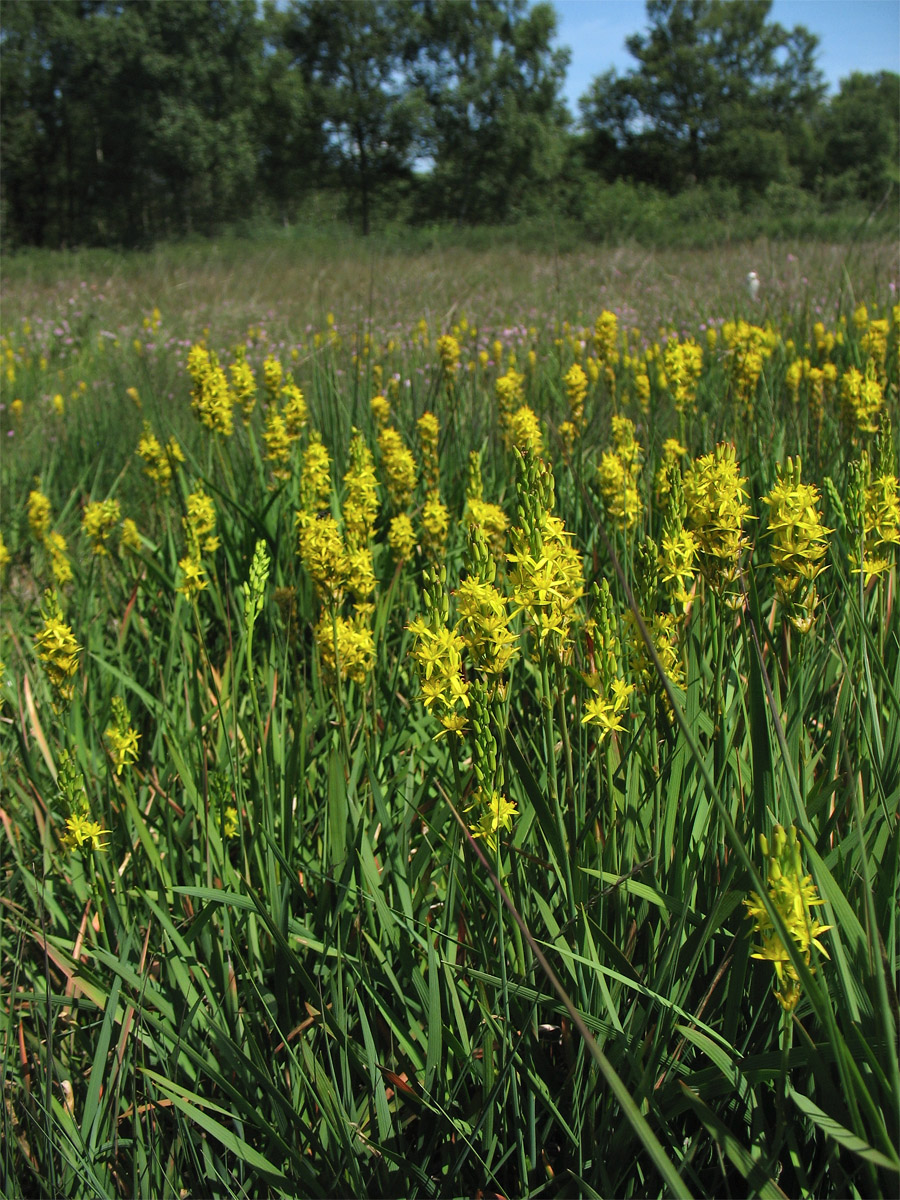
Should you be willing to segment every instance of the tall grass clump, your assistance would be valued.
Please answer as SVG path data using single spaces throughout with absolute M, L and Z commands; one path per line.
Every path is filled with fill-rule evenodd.
M 828 314 L 800 305 L 642 331 L 620 310 L 495 324 L 462 304 L 443 321 L 344 323 L 339 313 L 276 341 L 261 318 L 233 340 L 175 336 L 157 309 L 132 334 L 86 326 L 74 351 L 49 342 L 38 314 L 5 333 L 3 437 L 0 1020 L 4 1083 L 0 1188 L 5 1195 L 562 1196 L 890 1196 L 898 1189 L 897 899 L 900 876 L 900 626 L 896 598 L 900 505 L 896 442 L 900 311 L 848 287 Z

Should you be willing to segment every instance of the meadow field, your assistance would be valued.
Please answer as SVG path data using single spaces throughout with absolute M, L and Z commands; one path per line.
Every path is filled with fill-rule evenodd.
M 552 253 L 508 245 L 300 239 L 191 241 L 138 255 L 17 253 L 4 262 L 0 420 L 0 764 L 0 1193 L 12 1197 L 408 1197 L 895 1196 L 899 1185 L 900 1069 L 897 1056 L 900 862 L 900 618 L 898 614 L 900 274 L 896 245 L 759 242 L 689 252 L 624 246 Z

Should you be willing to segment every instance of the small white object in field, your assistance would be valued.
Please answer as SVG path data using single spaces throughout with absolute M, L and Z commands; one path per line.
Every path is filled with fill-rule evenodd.
M 759 279 L 755 271 L 750 271 L 747 276 L 747 287 L 751 300 L 755 302 L 758 297 L 760 285 Z

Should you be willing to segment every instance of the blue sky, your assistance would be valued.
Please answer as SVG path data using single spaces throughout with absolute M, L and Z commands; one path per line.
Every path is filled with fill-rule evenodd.
M 871 73 L 884 69 L 900 72 L 900 3 L 896 0 L 774 0 L 769 19 L 789 28 L 802 24 L 819 37 L 818 64 L 831 91 L 836 91 L 839 81 L 855 70 Z M 614 66 L 621 75 L 636 64 L 624 47 L 625 37 L 645 28 L 645 0 L 552 0 L 559 16 L 558 44 L 568 46 L 572 55 L 564 93 L 573 115 L 578 116 L 577 98 L 586 91 L 595 76 Z

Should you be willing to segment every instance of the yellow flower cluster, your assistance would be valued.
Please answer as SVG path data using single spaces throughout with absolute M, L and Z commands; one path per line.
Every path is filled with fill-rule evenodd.
M 685 473 L 683 483 L 688 520 L 695 536 L 701 564 L 708 580 L 716 587 L 722 587 L 735 581 L 740 576 L 741 558 L 747 543 L 742 524 L 751 511 L 747 503 L 746 478 L 740 476 L 735 447 L 730 444 L 719 444 L 714 452 L 695 460 Z
M 354 429 L 350 445 L 350 466 L 343 479 L 345 492 L 342 510 L 348 543 L 352 545 L 365 545 L 372 533 L 378 511 L 378 487 L 373 456 L 362 434 Z
M 792 625 L 801 632 L 808 632 L 812 628 L 817 600 L 815 581 L 824 568 L 823 560 L 827 549 L 827 535 L 832 531 L 825 528 L 819 510 L 820 494 L 815 485 L 801 483 L 801 461 L 788 458 L 786 468 L 779 472 L 775 485 L 762 501 L 769 507 L 768 529 L 772 565 L 778 573 L 775 578 L 778 597 Z
M 875 434 L 878 428 L 877 419 L 883 405 L 883 395 L 882 388 L 876 377 L 874 361 L 870 360 L 864 376 L 856 367 L 849 367 L 840 377 L 840 391 L 845 422 L 850 431 L 869 434 Z
M 894 548 L 900 545 L 900 481 L 891 469 L 893 458 L 893 441 L 890 428 L 888 424 L 880 439 L 878 464 L 873 472 L 868 453 L 864 451 L 859 462 L 854 465 L 851 488 L 848 497 L 862 545 L 861 560 L 858 545 L 853 545 L 850 556 L 853 572 L 863 574 L 865 585 L 887 573 L 891 567 Z
M 618 335 L 618 319 L 615 313 L 605 309 L 596 319 L 593 340 L 597 358 L 602 365 L 608 368 L 612 368 L 619 362 Z
M 507 799 L 503 794 L 495 790 L 488 793 L 478 788 L 473 797 L 473 802 L 467 811 L 475 810 L 480 814 L 475 822 L 470 825 L 473 838 L 483 838 L 488 848 L 495 853 L 497 849 L 497 835 L 502 830 L 511 831 L 513 818 L 519 814 L 515 804 Z
M 416 535 L 410 518 L 407 513 L 401 513 L 390 520 L 388 528 L 387 541 L 393 557 L 396 562 L 401 563 L 411 558 L 416 546 Z
M 520 462 L 520 476 L 517 487 L 520 505 L 520 524 L 511 531 L 512 551 L 505 556 L 512 566 L 508 573 L 514 610 L 524 614 L 540 645 L 548 643 L 560 652 L 567 640 L 571 626 L 577 615 L 577 604 L 583 593 L 583 570 L 581 557 L 572 545 L 562 520 L 552 514 L 553 492 L 552 476 L 545 465 L 530 456 Z
M 594 669 L 582 676 L 591 693 L 585 702 L 582 723 L 594 726 L 599 730 L 598 736 L 601 741 L 607 734 L 624 730 L 623 719 L 635 686 L 624 681 L 621 671 L 619 638 L 616 628 L 613 603 L 608 583 L 604 578 L 597 592 L 597 616 L 590 624 L 592 660 Z
M 264 383 L 270 402 L 275 401 L 281 388 L 283 380 L 283 367 L 279 360 L 272 355 L 268 355 L 263 362 L 263 375 Z
M 444 557 L 449 526 L 449 512 L 435 489 L 426 494 L 422 512 L 422 532 L 423 550 L 430 561 L 438 562 Z
M 213 432 L 229 436 L 233 433 L 233 409 L 234 398 L 230 392 L 226 375 L 218 360 L 217 356 L 199 343 L 192 346 L 188 352 L 187 367 L 192 379 L 192 407 L 203 425 Z
M 303 458 L 300 488 L 300 497 L 301 511 L 308 515 L 313 515 L 329 507 L 332 487 L 331 482 L 331 462 L 329 454 L 318 432 L 312 431 Z
M 457 624 L 456 630 L 461 636 L 472 666 L 485 674 L 496 677 L 506 670 L 517 651 L 517 637 L 509 628 L 511 618 L 504 598 L 493 583 L 471 576 L 459 583 L 456 593 Z
M 187 553 L 179 562 L 181 578 L 177 591 L 192 600 L 208 586 L 201 555 L 215 552 L 219 545 L 219 538 L 215 535 L 216 517 L 214 502 L 203 490 L 202 486 L 188 496 L 186 504 L 187 511 L 182 523 L 186 539 Z
M 522 405 L 512 415 L 509 426 L 509 441 L 512 447 L 523 454 L 527 452 L 538 457 L 543 451 L 543 437 L 539 421 L 533 410 L 528 405 Z
M 810 909 L 825 903 L 818 895 L 810 875 L 803 872 L 797 832 L 792 825 L 788 831 L 776 824 L 772 845 L 760 834 L 760 843 L 763 854 L 768 860 L 768 898 L 783 922 L 788 934 L 805 963 L 814 971 L 811 959 L 813 946 L 829 958 L 819 938 L 832 927 L 821 925 Z M 780 933 L 772 921 L 758 893 L 752 892 L 744 902 L 748 915 L 754 922 L 760 941 L 751 957 L 771 962 L 775 970 L 777 986 L 775 994 L 785 1012 L 794 1011 L 801 994 L 799 977 Z
M 426 412 L 419 418 L 417 425 L 422 455 L 422 476 L 427 489 L 434 490 L 438 488 L 439 482 L 439 423 L 437 418 L 432 412 Z
M 676 411 L 680 414 L 693 412 L 696 407 L 696 393 L 703 366 L 703 351 L 693 338 L 681 342 L 676 339 L 671 339 L 667 342 L 663 355 L 663 359 L 666 383 Z
M 464 709 L 469 706 L 468 685 L 462 675 L 462 654 L 464 643 L 462 635 L 448 627 L 444 615 L 433 610 L 429 619 L 418 618 L 407 626 L 416 639 L 413 654 L 418 666 L 424 704 L 427 710 L 437 716 L 446 732 L 460 733 L 464 726 L 464 717 L 458 710 L 461 704 Z
M 314 637 L 326 675 L 333 680 L 338 677 L 363 685 L 375 665 L 375 649 L 373 635 L 360 614 L 349 620 L 339 615 L 334 615 L 326 611 L 321 616 L 314 629 Z
M 57 779 L 60 796 L 68 813 L 64 825 L 65 831 L 61 839 L 63 847 L 70 852 L 87 847 L 97 850 L 104 850 L 108 843 L 101 840 L 110 831 L 101 827 L 100 823 L 92 818 L 83 779 L 68 751 L 64 749 L 60 752 Z
M 612 418 L 613 449 L 603 452 L 598 470 L 599 485 L 607 511 L 619 528 L 626 530 L 632 528 L 640 521 L 643 511 L 643 504 L 638 485 L 638 477 L 642 456 L 642 448 L 635 438 L 634 424 L 626 417 L 616 416 Z
M 74 677 L 77 672 L 79 655 L 82 649 L 78 644 L 69 625 L 64 622 L 62 612 L 55 592 L 49 590 L 45 595 L 45 604 L 41 611 L 43 624 L 34 636 L 38 657 L 44 665 L 45 672 L 54 694 L 54 710 L 71 701 L 74 693 Z
M 578 363 L 574 363 L 569 369 L 563 380 L 566 390 L 571 423 L 577 432 L 581 432 L 584 425 L 584 409 L 588 388 L 588 378 L 583 369 Z
M 736 400 L 743 414 L 753 416 L 755 393 L 765 362 L 771 355 L 777 342 L 777 334 L 769 327 L 763 328 L 741 320 L 736 322 L 726 322 L 722 329 L 722 336 L 727 348 L 732 384 Z
M 125 767 L 137 761 L 139 734 L 130 724 L 131 718 L 125 702 L 119 696 L 114 696 L 111 701 L 112 721 L 106 730 L 105 734 L 113 759 L 115 775 L 120 776 Z
M 108 550 L 106 545 L 121 517 L 121 511 L 119 501 L 113 497 L 108 499 L 91 503 L 85 506 L 82 521 L 82 530 L 92 543 L 94 555 L 108 556 Z
M 443 376 L 448 381 L 453 379 L 458 369 L 461 355 L 461 349 L 458 340 L 451 333 L 440 337 L 437 341 L 437 350 L 440 358 Z
M 242 410 L 244 424 L 248 425 L 256 404 L 256 385 L 252 369 L 246 357 L 246 349 L 244 345 L 239 344 L 234 347 L 234 359 L 229 368 L 232 392 L 235 400 L 240 406 Z
M 506 372 L 495 380 L 494 388 L 497 405 L 497 421 L 504 445 L 508 450 L 512 444 L 512 420 L 517 409 L 524 404 L 524 391 L 525 377 L 510 366 Z
M 343 597 L 348 568 L 346 548 L 338 522 L 331 513 L 322 514 L 318 519 L 301 519 L 305 514 L 298 513 L 299 554 L 320 598 L 331 604 L 339 604 Z
M 145 462 L 145 474 L 163 491 L 167 491 L 171 483 L 175 464 L 185 462 L 184 455 L 176 439 L 172 436 L 164 448 L 147 422 L 138 443 L 137 453 Z
M 49 555 L 51 568 L 57 587 L 61 587 L 73 578 L 73 570 L 67 554 L 67 544 L 65 538 L 58 532 L 50 529 L 52 509 L 49 499 L 38 489 L 34 489 L 29 493 L 27 505 L 28 522 L 33 536 Z
M 392 427 L 386 427 L 377 435 L 385 484 L 392 507 L 396 511 L 405 509 L 409 502 L 415 487 L 417 473 L 415 460 L 411 452 L 405 444 L 400 433 Z
M 34 489 L 29 494 L 27 504 L 27 513 L 30 529 L 36 541 L 43 542 L 49 530 L 52 516 L 52 508 L 49 498 L 38 490 Z

